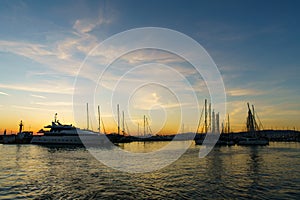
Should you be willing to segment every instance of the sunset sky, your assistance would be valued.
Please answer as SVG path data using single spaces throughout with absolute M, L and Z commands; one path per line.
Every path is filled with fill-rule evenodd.
M 288 129 L 300 129 L 300 80 L 299 76 L 300 68 L 299 54 L 300 50 L 300 12 L 300 3 L 296 1 L 235 1 L 231 0 L 189 1 L 129 1 L 19 1 L 1 0 L 0 8 L 0 134 L 5 130 L 17 132 L 19 120 L 24 120 L 25 130 L 37 131 L 52 121 L 56 112 L 61 122 L 74 124 L 85 129 L 85 104 L 78 107 L 82 110 L 82 123 L 75 123 L 73 115 L 73 94 L 76 77 L 85 58 L 94 47 L 114 34 L 134 28 L 149 27 L 161 27 L 176 30 L 192 38 L 204 47 L 218 67 L 223 78 L 227 97 L 227 110 L 231 118 L 231 124 L 234 131 L 244 130 L 247 112 L 246 102 L 254 104 L 264 128 Z M 183 123 L 186 131 L 196 131 L 198 117 L 195 111 L 196 105 L 188 101 L 188 90 L 180 75 L 173 76 L 159 65 L 150 65 L 136 70 L 140 77 L 129 75 L 127 84 L 122 84 L 120 91 L 127 91 L 141 80 L 162 76 L 168 81 L 174 81 L 175 90 L 184 100 L 181 104 L 186 119 L 182 122 L 175 113 L 179 112 L 178 99 L 166 88 L 149 85 L 137 91 L 127 108 L 128 98 L 124 95 L 116 92 L 113 104 L 120 104 L 121 110 L 125 109 L 125 118 L 132 133 L 136 132 L 138 122 L 141 126 L 143 115 L 147 115 L 154 132 L 166 133 L 176 131 Z M 112 80 L 122 75 L 123 70 L 132 66 L 146 64 L 159 60 L 161 64 L 167 65 L 188 77 L 197 94 L 200 110 L 208 93 L 203 80 L 195 75 L 188 63 L 169 53 L 155 50 L 144 50 L 126 55 L 116 61 L 96 92 L 95 100 L 101 107 L 102 118 L 108 133 L 117 130 L 112 116 L 116 114 L 106 105 L 113 90 Z M 102 55 L 108 57 L 117 53 L 119 49 L 110 49 Z M 97 129 L 97 121 L 91 121 L 90 128 Z

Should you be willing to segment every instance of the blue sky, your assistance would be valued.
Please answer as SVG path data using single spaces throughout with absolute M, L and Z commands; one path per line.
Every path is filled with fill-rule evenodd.
M 242 131 L 245 121 L 247 100 L 255 105 L 262 121 L 266 128 L 299 128 L 300 99 L 299 80 L 300 63 L 299 59 L 300 45 L 299 9 L 300 3 L 296 1 L 223 1 L 49 1 L 0 1 L 0 110 L 2 114 L 0 118 L 0 132 L 5 128 L 15 130 L 19 120 L 23 119 L 27 128 L 38 129 L 52 119 L 53 113 L 59 112 L 62 121 L 72 122 L 72 96 L 74 79 L 82 61 L 90 50 L 100 42 L 115 34 L 129 29 L 149 26 L 169 28 L 184 33 L 201 44 L 211 56 L 219 68 L 224 80 L 228 101 L 228 111 L 232 116 L 233 129 Z M 192 127 L 194 126 L 192 122 L 184 122 Z M 105 112 L 104 104 L 104 115 L 109 116 L 109 111 Z

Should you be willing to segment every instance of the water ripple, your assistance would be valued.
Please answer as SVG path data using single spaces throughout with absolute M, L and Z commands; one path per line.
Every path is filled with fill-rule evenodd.
M 272 143 L 267 147 L 217 147 L 205 159 L 198 159 L 199 146 L 192 146 L 181 158 L 171 165 L 161 170 L 150 173 L 138 174 L 123 173 L 109 168 L 100 163 L 83 148 L 74 148 L 70 149 L 35 146 L 1 145 L 0 150 L 4 156 L 0 163 L 0 199 L 7 199 L 200 199 L 247 199 L 251 198 L 260 199 L 296 199 L 300 197 L 300 166 L 299 143 Z M 149 161 L 146 165 L 153 163 Z

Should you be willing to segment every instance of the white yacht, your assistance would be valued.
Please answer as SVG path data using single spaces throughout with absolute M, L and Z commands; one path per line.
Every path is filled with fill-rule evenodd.
M 109 142 L 109 141 L 105 135 L 88 130 L 82 130 L 71 125 L 68 125 L 62 124 L 57 120 L 55 115 L 55 119 L 53 123 L 50 125 L 43 127 L 51 130 L 45 130 L 41 129 L 38 133 L 42 133 L 44 135 L 38 135 L 33 137 L 31 141 L 32 144 L 50 144 L 71 145 L 83 145 L 87 146 L 92 145 L 97 145 L 95 146 L 102 144 Z

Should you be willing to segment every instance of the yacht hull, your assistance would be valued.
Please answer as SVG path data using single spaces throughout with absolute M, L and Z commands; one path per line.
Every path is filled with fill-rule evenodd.
M 34 136 L 31 141 L 31 144 L 43 144 L 47 145 L 51 144 L 56 145 L 83 145 L 88 146 L 92 145 L 95 146 L 104 144 L 109 142 L 109 141 L 105 136 L 95 135 L 88 135 L 66 136 L 68 135 L 60 136 L 51 136 L 48 135 L 44 136 Z

